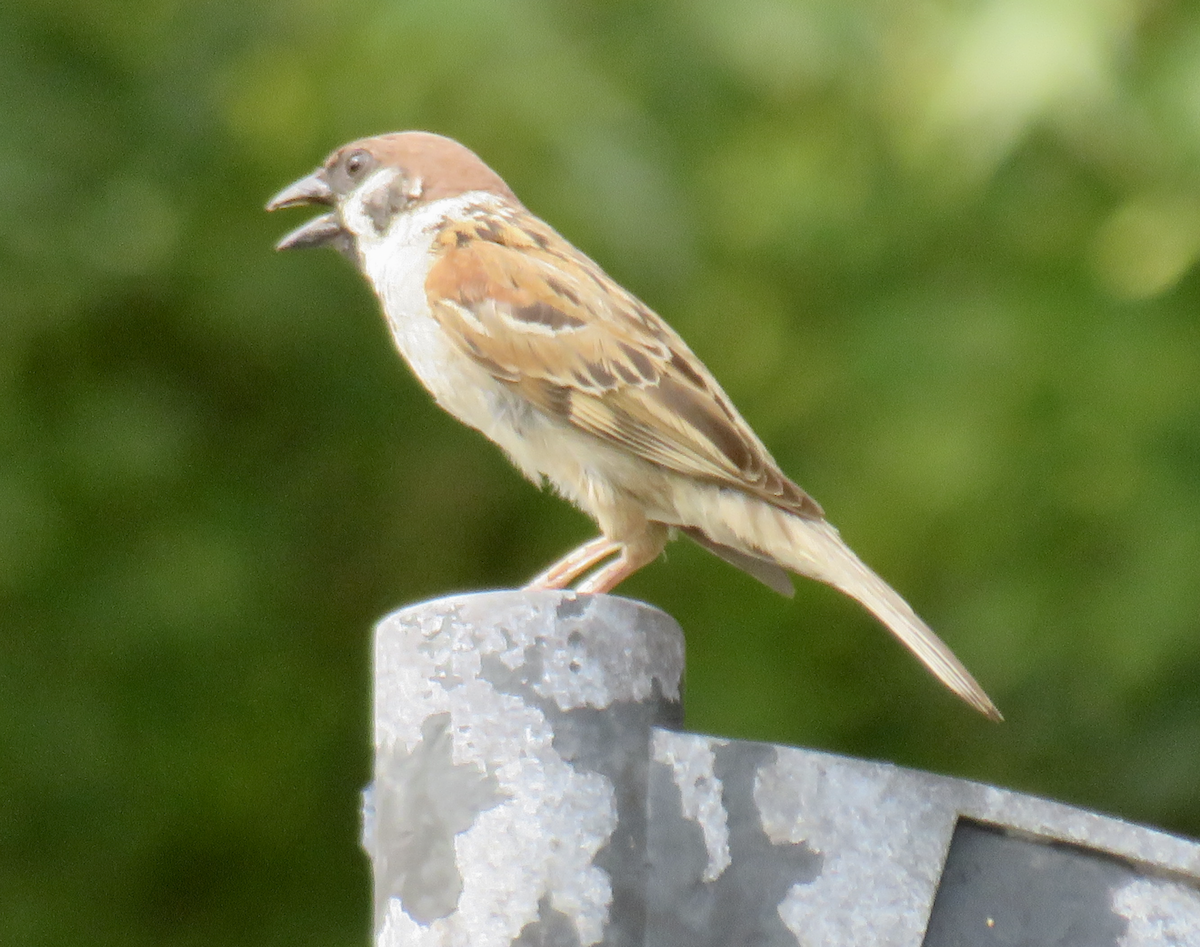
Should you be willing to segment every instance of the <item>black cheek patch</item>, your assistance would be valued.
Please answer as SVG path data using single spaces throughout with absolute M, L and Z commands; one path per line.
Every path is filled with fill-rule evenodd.
M 363 207 L 377 234 L 381 236 L 387 231 L 395 215 L 407 205 L 407 198 L 404 192 L 404 184 L 401 179 L 397 179 L 386 188 L 380 189 L 364 200 Z

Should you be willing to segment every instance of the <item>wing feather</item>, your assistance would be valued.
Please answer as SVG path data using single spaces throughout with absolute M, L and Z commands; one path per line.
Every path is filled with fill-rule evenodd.
M 515 387 L 541 409 L 578 429 L 671 471 L 745 491 L 798 516 L 821 517 L 821 508 L 781 471 L 704 366 L 666 323 L 541 221 L 522 210 L 481 209 L 475 217 L 447 223 L 436 239 L 441 251 L 425 282 L 433 316 L 461 350 L 499 380 Z

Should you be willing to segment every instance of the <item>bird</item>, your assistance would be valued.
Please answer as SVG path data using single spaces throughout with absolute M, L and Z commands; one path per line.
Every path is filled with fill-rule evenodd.
M 789 572 L 824 582 L 861 603 L 951 691 L 990 719 L 1001 720 L 1001 713 L 957 657 L 901 597 L 848 547 L 817 502 L 786 476 L 703 363 L 664 320 L 523 204 L 501 177 L 464 144 L 427 131 L 403 131 L 359 139 L 334 150 L 320 167 L 281 190 L 265 205 L 268 211 L 316 204 L 325 211 L 281 238 L 278 250 L 333 246 L 356 265 L 374 291 L 398 351 L 441 408 L 495 442 L 531 482 L 549 485 L 598 523 L 599 533 L 528 582 L 527 589 L 605 593 L 661 555 L 668 540 L 680 533 L 785 596 L 795 593 Z

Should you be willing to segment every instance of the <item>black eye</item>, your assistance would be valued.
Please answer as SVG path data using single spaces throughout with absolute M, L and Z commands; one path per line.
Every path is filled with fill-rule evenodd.
M 370 156 L 365 150 L 358 150 L 348 155 L 345 161 L 345 168 L 347 175 L 353 178 L 358 177 L 368 166 L 370 162 Z

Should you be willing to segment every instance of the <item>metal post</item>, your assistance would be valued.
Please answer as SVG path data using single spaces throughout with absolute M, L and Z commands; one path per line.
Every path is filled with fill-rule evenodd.
M 683 636 L 674 620 L 647 605 L 608 596 L 579 596 L 571 592 L 499 592 L 459 596 L 413 606 L 383 619 L 376 631 L 376 781 L 367 796 L 363 841 L 374 863 L 377 946 L 502 947 L 513 945 L 639 945 L 644 943 L 647 785 L 653 727 L 680 725 Z

